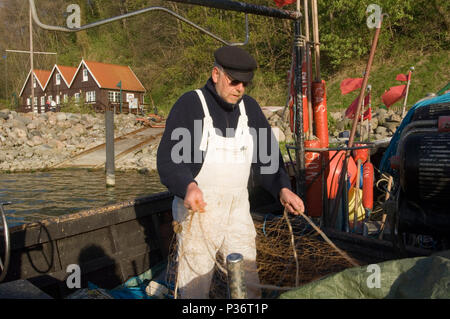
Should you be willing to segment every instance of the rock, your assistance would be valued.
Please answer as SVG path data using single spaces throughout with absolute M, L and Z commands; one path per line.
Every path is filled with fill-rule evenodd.
M 67 120 L 67 118 L 66 113 L 61 112 L 57 112 L 59 113 L 56 113 L 56 119 L 58 122 L 62 122 Z
M 43 141 L 42 137 L 35 135 L 37 136 L 33 136 L 31 140 L 31 142 L 33 143 L 33 147 L 34 146 L 40 145 L 44 143 L 44 139 Z
M 64 143 L 61 142 L 61 141 L 53 139 L 51 139 L 48 141 L 48 145 L 53 148 L 55 148 L 59 150 L 63 150 L 64 148 Z
M 376 134 L 384 136 L 384 134 L 385 136 L 387 132 L 387 128 L 383 126 L 378 126 L 375 131 L 376 133 Z
M 83 125 L 79 124 L 76 124 L 76 125 L 72 127 L 73 133 L 74 131 L 77 135 L 75 136 L 81 136 L 79 135 L 85 134 L 86 131 Z
M 16 128 L 12 128 L 14 129 L 12 130 L 15 135 L 18 139 L 23 138 L 27 138 L 27 131 L 25 127 L 25 129 L 17 127 L 14 127 Z
M 397 114 L 393 114 L 389 117 L 389 121 L 392 122 L 396 122 L 400 123 L 402 120 L 401 116 Z
M 31 132 L 30 130 L 30 135 L 33 136 L 38 136 L 42 137 L 41 132 L 37 130 L 32 130 Z
M 387 122 L 383 125 L 392 133 L 396 133 L 395 132 L 400 123 L 396 122 Z
M 65 133 L 60 133 L 62 134 L 59 134 L 57 138 L 58 138 L 58 140 L 62 142 L 67 140 L 68 137 L 67 136 Z
M 56 117 L 49 117 L 48 119 L 48 123 L 51 127 L 52 126 L 56 125 L 57 121 Z
M 370 121 L 370 123 L 372 130 L 375 130 L 377 128 L 379 123 L 378 124 L 378 119 L 377 117 L 373 117 Z
M 20 115 L 15 118 L 16 121 L 19 121 L 25 125 L 25 126 L 31 123 L 33 119 L 28 116 L 20 116 Z

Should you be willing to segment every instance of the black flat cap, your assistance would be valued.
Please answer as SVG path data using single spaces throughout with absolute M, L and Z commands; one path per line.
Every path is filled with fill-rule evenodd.
M 241 48 L 236 46 L 225 46 L 216 50 L 214 54 L 215 59 L 216 63 L 220 65 L 229 76 L 236 80 L 244 82 L 250 82 L 254 76 L 253 71 L 257 68 L 257 64 L 254 58 L 247 52 Z

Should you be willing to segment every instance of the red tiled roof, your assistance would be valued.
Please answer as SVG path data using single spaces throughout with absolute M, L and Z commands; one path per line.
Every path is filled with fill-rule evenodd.
M 57 65 L 57 67 L 60 71 L 61 75 L 63 76 L 65 80 L 68 85 L 71 83 L 72 79 L 78 69 L 75 67 L 61 65 Z
M 40 83 L 40 84 L 43 89 L 46 84 L 51 73 L 51 71 L 49 70 L 42 70 L 34 69 L 33 71 L 35 75 Z
M 132 70 L 127 66 L 112 64 L 90 61 L 83 61 L 91 73 L 97 81 L 101 88 L 118 89 L 117 84 L 121 81 L 123 90 L 132 91 L 145 92 L 145 89 Z

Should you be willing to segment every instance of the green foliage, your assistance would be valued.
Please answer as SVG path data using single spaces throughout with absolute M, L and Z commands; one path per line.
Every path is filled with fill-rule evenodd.
M 410 66 L 415 66 L 410 101 L 421 98 L 424 94 L 444 85 L 448 73 L 450 42 L 450 0 L 343 0 L 318 0 L 321 67 L 321 77 L 327 81 L 328 103 L 330 109 L 347 107 L 355 97 L 352 93 L 342 97 L 339 90 L 340 81 L 346 77 L 361 77 L 366 63 L 374 32 L 366 26 L 366 9 L 369 4 L 377 3 L 387 15 L 384 19 L 370 80 L 374 90 L 374 105 L 380 105 L 379 97 L 388 87 L 396 84 L 395 74 L 408 71 Z M 81 58 L 119 64 L 130 65 L 147 90 L 145 102 L 167 114 L 175 101 L 186 91 L 203 86 L 210 75 L 214 50 L 223 44 L 162 11 L 153 11 L 78 33 L 49 32 L 35 26 L 34 35 L 35 50 L 58 52 L 57 63 L 77 66 Z M 252 85 L 247 92 L 264 105 L 284 105 L 287 97 L 286 77 L 290 66 L 293 40 L 293 22 L 255 15 L 249 15 L 250 42 L 244 47 L 257 59 L 258 69 Z M 245 25 L 244 14 L 160 0 L 72 0 L 81 6 L 82 24 L 90 23 L 152 6 L 166 7 L 229 42 L 243 42 L 245 38 Z M 26 1 L 2 0 L 4 7 L 0 11 L 0 20 L 6 28 L 0 28 L 0 47 L 28 47 L 28 5 Z M 8 92 L 0 85 L 1 96 L 9 96 L 12 91 L 19 92 L 23 83 L 28 63 L 27 57 L 15 58 L 8 56 Z M 62 13 L 68 4 L 67 0 L 37 1 L 37 13 L 47 24 L 64 25 L 65 19 Z M 50 69 L 55 62 L 53 57 L 36 56 L 35 68 Z M 275 7 L 274 0 L 243 0 L 248 3 Z M 283 8 L 289 10 L 295 10 L 295 3 Z
M 62 112 L 71 113 L 90 114 L 94 114 L 95 113 L 92 105 L 90 104 L 85 103 L 84 97 L 80 97 L 79 101 L 75 101 L 75 97 L 71 97 L 66 101 L 68 102 L 62 102 L 61 105 L 61 110 Z

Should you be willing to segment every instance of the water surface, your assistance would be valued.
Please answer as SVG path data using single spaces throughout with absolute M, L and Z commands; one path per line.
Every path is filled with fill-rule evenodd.
M 8 173 L 0 173 L 0 202 L 11 201 L 11 205 L 5 206 L 9 226 L 40 220 L 49 217 L 62 215 L 82 210 L 99 207 L 156 193 L 167 190 L 160 182 L 158 174 L 154 172 L 142 174 L 136 171 L 115 172 L 115 187 L 106 187 L 106 179 L 104 170 L 93 170 L 79 169 L 75 170 L 59 170 L 40 172 Z

